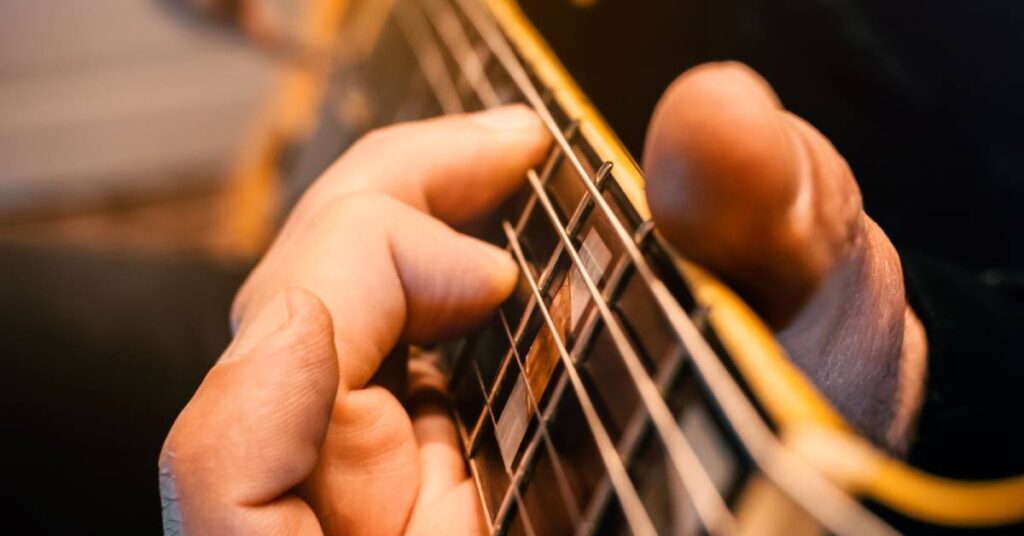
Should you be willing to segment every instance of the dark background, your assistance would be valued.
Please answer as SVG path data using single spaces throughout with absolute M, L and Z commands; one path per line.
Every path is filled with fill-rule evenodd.
M 738 60 L 749 64 L 771 83 L 787 108 L 819 128 L 848 160 L 862 188 L 866 209 L 900 248 L 950 259 L 979 270 L 1024 268 L 1024 253 L 1018 243 L 1024 216 L 1024 180 L 1020 180 L 1024 161 L 1024 37 L 1024 3 L 1003 1 L 921 1 L 875 2 L 852 0 L 647 0 L 635 2 L 599 0 L 589 9 L 574 9 L 566 2 L 527 0 L 521 2 L 544 36 L 634 155 L 641 155 L 647 121 L 662 91 L 683 70 L 706 61 Z
M 23 534 L 156 534 L 161 530 L 156 460 L 167 431 L 229 339 L 227 312 L 235 289 L 241 284 L 242 270 L 227 270 L 211 262 L 166 255 L 138 255 L 73 248 L 1 247 L 0 256 L 0 346 L 4 365 L 0 380 L 0 413 L 3 417 L 3 440 L 0 444 L 0 503 L 9 523 Z
M 846 157 L 862 189 L 866 211 L 880 224 L 901 253 L 910 301 L 929 332 L 929 367 L 924 405 L 909 459 L 913 465 L 938 474 L 967 479 L 993 478 L 1024 472 L 1024 435 L 1019 426 L 1019 409 L 1024 406 L 1024 347 L 1018 334 L 1024 319 L 1024 255 L 1019 239 L 1024 228 L 1024 133 L 1020 130 L 1024 117 L 1024 3 L 1003 1 L 715 0 L 598 1 L 588 9 L 573 9 L 565 2 L 523 0 L 522 5 L 564 63 L 634 155 L 642 155 L 646 125 L 662 91 L 683 71 L 705 61 L 736 60 L 749 64 L 771 83 L 787 108 L 816 126 Z M 936 529 L 922 527 L 881 510 L 881 514 L 906 532 L 937 534 Z M 1002 531 L 1020 533 L 1020 525 Z

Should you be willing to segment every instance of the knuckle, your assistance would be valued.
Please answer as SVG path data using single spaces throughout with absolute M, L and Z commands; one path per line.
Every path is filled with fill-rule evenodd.
M 262 282 L 265 278 L 261 277 L 263 263 L 255 267 L 239 288 L 232 300 L 229 312 L 229 320 L 232 333 L 237 332 L 242 319 L 253 299 L 258 293 L 258 289 L 268 286 Z
M 237 291 L 232 301 L 229 318 L 233 331 L 237 331 L 242 320 L 251 308 L 279 291 L 285 290 L 303 280 L 303 275 L 316 268 L 343 248 L 359 243 L 374 243 L 383 239 L 393 224 L 391 220 L 397 212 L 412 209 L 385 194 L 370 190 L 360 190 L 339 195 L 322 203 L 308 212 L 301 227 L 289 236 L 287 247 L 274 247 L 265 259 L 256 266 Z M 287 254 L 287 261 L 281 258 Z
M 331 314 L 322 300 L 313 292 L 302 287 L 295 286 L 285 289 L 285 296 L 294 316 L 301 319 L 300 327 L 315 332 L 329 330 L 332 323 Z
M 367 152 L 375 152 L 379 150 L 390 149 L 393 147 L 396 141 L 408 127 L 406 124 L 397 124 L 374 129 L 366 133 L 355 142 L 349 152 L 350 155 L 360 155 Z
M 403 133 L 408 129 L 408 125 L 400 124 L 375 129 L 365 134 L 357 140 L 332 164 L 316 179 L 304 193 L 296 209 L 300 213 L 313 212 L 339 196 L 372 188 L 374 175 L 379 172 L 379 164 L 396 151 L 406 137 Z M 297 215 L 293 211 L 292 220 Z
M 400 202 L 381 192 L 366 190 L 343 194 L 323 204 L 313 218 L 315 226 L 319 228 L 340 229 L 360 229 L 367 227 L 365 223 L 386 223 L 386 215 L 402 206 Z

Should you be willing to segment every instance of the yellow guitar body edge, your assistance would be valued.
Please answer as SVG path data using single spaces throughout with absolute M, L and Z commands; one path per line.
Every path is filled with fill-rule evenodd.
M 740 372 L 779 429 L 783 440 L 804 458 L 848 492 L 870 498 L 908 516 L 932 523 L 968 526 L 984 526 L 1024 521 L 1024 475 L 991 481 L 960 481 L 927 474 L 883 453 L 855 434 L 837 411 L 787 357 L 771 331 L 743 300 L 708 272 L 688 261 L 678 260 L 681 271 L 697 301 L 709 309 L 709 321 Z M 317 65 L 301 65 L 287 70 L 278 82 L 278 91 L 230 178 L 226 221 L 222 227 L 222 252 L 227 258 L 251 257 L 263 249 L 271 237 L 268 215 L 274 205 L 277 176 L 273 163 L 286 140 L 309 127 L 326 78 Z M 642 172 L 605 121 L 581 91 L 514 0 L 484 0 L 502 28 L 568 114 L 581 120 L 581 130 L 601 159 L 611 162 L 620 186 L 641 217 L 649 218 Z M 329 49 L 350 0 L 310 0 L 306 25 L 309 42 Z
M 697 301 L 709 309 L 709 320 L 745 380 L 780 430 L 783 439 L 812 464 L 849 492 L 872 499 L 910 517 L 937 524 L 972 526 L 996 525 L 1024 521 L 1024 475 L 989 481 L 964 481 L 940 477 L 923 472 L 884 453 L 854 433 L 839 413 L 788 358 L 771 331 L 755 312 L 736 294 L 708 272 L 693 263 L 681 260 L 681 270 Z M 569 116 L 580 119 L 582 132 L 600 158 L 611 162 L 620 186 L 640 215 L 647 220 L 650 216 L 644 192 L 644 177 L 639 167 L 601 115 L 589 101 L 514 0 L 484 0 L 505 32 Z M 830 446 L 831 456 L 814 455 L 820 450 L 814 444 Z M 829 457 L 842 457 L 846 463 L 836 464 L 828 462 Z

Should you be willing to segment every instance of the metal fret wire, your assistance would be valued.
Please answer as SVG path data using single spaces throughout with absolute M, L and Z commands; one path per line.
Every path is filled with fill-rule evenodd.
M 496 373 L 493 385 L 484 389 L 485 398 L 489 403 L 497 394 L 501 380 L 507 372 L 511 357 L 507 356 L 503 360 L 498 372 Z M 515 227 L 517 234 L 521 232 L 527 222 L 529 213 L 536 201 L 535 196 L 531 196 L 524 208 Z M 554 152 L 545 164 L 543 173 L 545 177 L 549 176 L 558 165 L 558 153 Z M 474 424 L 473 429 L 469 431 L 469 450 L 471 451 L 475 446 L 483 415 Z M 510 336 L 511 351 L 518 351 L 514 346 L 525 330 L 527 324 L 521 321 L 518 326 L 515 334 Z M 549 263 L 540 274 L 540 279 L 545 280 L 549 277 L 555 263 Z M 534 304 L 531 299 L 524 308 L 522 318 L 528 318 L 533 311 Z M 507 328 L 507 320 L 504 316 L 504 312 L 499 309 L 498 313 L 502 318 Z M 570 127 L 567 132 L 571 131 Z
M 791 453 L 780 446 L 740 392 L 719 362 L 708 364 L 708 359 L 699 357 L 689 348 L 704 379 L 717 387 L 713 394 L 758 465 L 767 476 L 780 485 L 807 510 L 814 512 L 821 522 L 837 533 L 852 533 L 856 531 L 889 534 L 893 531 L 849 498 L 841 493 Z M 685 329 L 690 320 L 674 301 L 667 289 L 648 282 L 655 298 L 663 308 L 669 320 L 683 341 L 697 337 L 699 341 L 697 347 L 706 345 L 695 328 Z M 551 115 L 541 108 L 537 111 L 550 129 Z M 575 157 L 571 159 L 579 175 L 581 166 Z M 431 87 L 440 101 L 439 88 L 435 85 Z M 608 212 L 607 204 L 599 201 L 602 209 Z M 669 303 L 677 307 L 665 307 L 667 293 Z M 521 87 L 522 79 L 513 77 Z M 479 20 L 474 18 L 474 24 L 479 27 Z M 420 67 L 429 71 L 429 65 Z M 619 232 L 620 238 L 627 233 Z
M 643 412 L 636 412 L 631 418 L 625 429 L 619 442 L 622 449 L 623 459 L 632 460 L 641 444 L 642 435 L 647 424 L 647 414 Z M 657 371 L 656 380 L 660 392 L 664 395 L 682 369 L 685 358 L 685 354 L 682 347 L 675 347 L 674 355 Z M 603 507 L 602 503 L 607 501 L 607 497 L 611 492 L 610 483 L 607 478 L 603 478 L 598 485 L 593 495 L 600 500 L 592 500 L 586 516 L 592 516 L 597 514 L 591 509 L 599 509 Z M 579 536 L 585 533 L 577 532 Z
M 503 519 L 511 505 L 512 489 L 518 490 L 526 476 L 526 467 L 530 462 L 543 442 L 551 460 L 552 466 L 555 470 L 555 478 L 563 499 L 567 499 L 566 504 L 573 525 L 580 526 L 580 508 L 572 497 L 572 491 L 569 487 L 568 480 L 557 456 L 551 456 L 555 452 L 547 424 L 555 410 L 555 401 L 560 400 L 564 386 L 564 381 L 559 377 L 558 384 L 553 387 L 551 402 L 542 414 L 540 409 L 541 405 L 528 381 L 525 381 L 526 391 L 538 422 L 538 431 L 529 441 L 523 454 L 508 491 L 503 499 L 496 519 Z M 514 355 L 521 377 L 526 378 L 525 369 L 517 351 Z M 504 316 L 502 316 L 502 323 L 508 336 L 512 338 L 512 332 L 509 328 Z
M 627 369 L 629 368 L 629 364 L 626 358 L 631 353 L 632 357 L 636 364 L 640 366 L 643 375 L 646 376 L 646 371 L 642 369 L 642 365 L 640 365 L 639 360 L 629 344 L 625 339 L 624 333 L 621 332 L 619 327 L 611 317 L 603 298 L 583 266 L 581 261 L 574 250 L 574 248 L 565 231 L 554 212 L 546 193 L 543 188 L 539 180 L 532 169 L 528 174 L 531 184 L 535 191 L 537 196 L 535 199 L 540 199 L 544 205 L 550 219 L 559 232 L 562 237 L 564 245 L 568 252 L 574 263 L 580 271 L 583 278 L 588 287 L 588 289 L 602 314 L 606 324 L 609 326 L 609 330 L 619 348 L 620 352 L 627 364 Z M 730 515 L 724 505 L 716 489 L 704 470 L 696 456 L 692 451 L 692 450 L 687 442 L 685 446 L 676 448 L 685 448 L 688 452 L 684 453 L 689 459 L 687 465 L 690 465 L 692 471 L 698 472 L 697 479 L 703 474 L 705 482 L 701 483 L 696 482 L 692 482 L 693 478 L 687 479 L 681 468 L 679 468 L 677 462 L 677 471 L 680 472 L 680 476 L 684 483 L 684 485 L 691 489 L 703 489 L 698 495 L 705 497 L 717 498 L 721 506 L 718 515 L 720 520 L 724 514 L 725 517 Z M 575 154 L 567 145 L 567 141 L 562 144 L 562 150 L 563 152 L 577 168 L 577 173 L 581 173 L 580 177 L 586 177 L 586 172 L 582 170 L 582 166 Z M 496 98 L 492 100 L 480 94 L 477 88 L 479 99 L 489 106 L 494 106 L 500 104 L 500 103 Z M 458 64 L 463 71 L 465 76 L 468 69 L 466 63 L 465 54 L 459 54 L 463 58 L 455 57 Z M 620 486 L 616 486 L 616 490 L 619 495 L 624 511 L 627 510 L 627 500 L 625 500 L 620 491 Z M 538 305 L 547 319 L 549 314 L 541 299 L 538 303 Z M 714 524 L 710 523 L 704 514 L 700 517 L 705 520 L 705 524 L 715 533 Z M 493 396 L 495 390 L 492 388 L 487 401 L 487 409 L 490 413 L 490 400 Z M 559 346 L 564 347 L 563 343 L 555 332 L 553 332 L 554 337 Z M 479 420 L 474 431 L 472 442 L 475 443 L 475 441 L 479 427 Z M 459 40 L 449 37 L 448 42 L 450 47 Z M 627 481 L 634 496 L 636 493 L 635 488 L 632 487 L 632 482 L 628 480 L 628 474 L 627 477 Z M 591 196 L 593 197 L 593 191 L 597 189 L 588 180 L 583 181 L 592 187 Z M 613 223 L 618 223 L 617 218 L 616 219 L 613 213 L 608 217 Z M 640 507 L 644 517 L 646 517 L 646 512 L 643 508 L 641 502 L 636 505 Z M 619 460 L 617 450 L 613 448 L 616 458 L 621 464 L 621 458 Z M 700 504 L 694 501 L 696 507 L 699 513 L 701 511 Z M 445 69 L 442 60 L 438 65 L 447 72 L 446 67 Z M 502 373 L 506 369 L 507 363 L 502 365 Z M 560 137 L 556 136 L 561 141 L 565 141 L 565 136 Z M 423 36 L 422 42 L 426 40 L 426 36 L 422 33 L 419 35 Z M 648 400 L 644 400 L 646 406 L 650 405 Z M 524 96 L 529 97 L 528 92 L 524 91 Z M 440 33 L 441 28 L 437 27 L 435 22 L 435 27 Z M 471 85 L 476 89 L 478 86 L 476 83 Z M 534 92 L 534 96 L 539 100 L 539 96 Z M 638 391 L 641 391 L 641 396 L 643 393 L 638 384 Z M 531 284 L 533 284 L 532 279 L 532 274 L 530 274 Z M 498 377 L 500 378 L 504 374 L 499 373 Z M 672 453 L 673 449 L 669 447 L 669 452 Z M 603 201 L 599 193 L 597 197 Z M 518 491 L 514 490 L 517 497 L 518 497 Z M 510 76 L 515 77 L 511 72 L 509 72 Z M 524 269 L 528 270 L 528 268 L 524 264 Z M 494 417 L 492 413 L 491 418 L 493 422 Z M 638 383 L 636 379 L 635 377 L 633 382 Z M 627 518 L 630 518 L 628 511 L 627 512 Z M 498 60 L 503 60 L 499 55 Z M 506 70 L 508 70 L 508 66 L 505 64 Z M 674 419 L 672 419 L 673 426 L 675 422 Z M 436 60 L 441 58 L 435 56 Z M 608 432 L 604 431 L 606 437 Z M 610 212 L 610 208 L 606 213 L 607 214 Z M 490 100 L 492 102 L 486 102 L 484 101 Z M 516 341 L 512 341 L 513 346 Z M 576 370 L 573 370 L 573 374 L 575 374 Z M 661 434 L 663 438 L 664 442 L 664 434 Z M 522 91 L 523 87 L 519 87 Z M 606 204 L 604 208 L 608 208 Z M 619 331 L 616 336 L 617 329 Z M 497 381 L 494 385 L 498 385 Z M 660 400 L 660 392 L 658 396 Z M 666 412 L 670 414 L 666 408 Z M 610 443 L 610 438 L 607 439 Z M 506 497 L 506 502 L 509 497 Z M 646 378 L 651 381 L 649 377 Z M 615 484 L 613 480 L 613 485 Z M 734 532 L 734 530 L 729 531 Z M 649 407 L 648 410 L 650 412 Z M 637 499 L 639 501 L 638 496 Z
M 732 534 L 737 532 L 735 521 L 699 459 L 686 439 L 666 403 L 618 324 L 583 265 L 535 173 L 529 169 L 527 176 L 560 236 L 572 260 L 576 264 L 621 355 L 628 371 L 653 422 L 685 487 L 696 493 L 688 494 L 705 526 L 711 533 Z M 538 113 L 573 166 L 596 204 L 601 208 L 624 244 L 638 272 L 649 284 L 656 279 L 634 243 L 582 166 L 577 156 L 563 136 L 522 67 L 503 38 L 495 32 L 485 33 L 476 13 L 470 13 L 463 0 L 458 0 L 469 18 L 473 20 L 482 37 L 490 42 L 493 54 L 502 62 L 509 74 Z
M 554 212 L 546 193 L 541 182 L 537 177 L 533 170 L 530 170 L 530 181 L 536 193 L 536 199 L 540 199 L 544 205 L 550 219 L 553 224 L 559 231 L 563 238 L 563 243 L 574 263 L 583 275 L 584 280 L 588 283 L 588 287 L 594 300 L 598 305 L 600 311 L 602 304 L 606 306 L 603 298 L 592 281 L 590 280 L 589 275 L 583 266 L 581 261 L 577 255 L 571 242 L 567 237 L 565 231 Z M 686 486 L 691 489 L 700 490 L 699 495 L 704 496 L 710 496 L 717 499 L 720 504 L 719 511 L 715 514 L 720 518 L 729 515 L 727 510 L 711 480 L 706 474 L 699 462 L 699 460 L 687 442 L 685 446 L 676 448 L 684 448 L 688 451 L 687 455 L 688 459 L 686 464 L 690 466 L 690 470 L 698 472 L 698 479 L 702 473 L 704 477 L 705 482 L 693 482 L 693 478 L 688 479 L 682 474 L 682 470 L 677 465 L 677 469 L 681 474 L 681 478 Z M 452 32 L 452 28 L 442 28 L 436 19 L 440 18 L 436 12 L 432 19 L 434 22 L 435 28 L 444 40 L 445 38 L 442 32 L 450 33 L 446 41 L 450 48 L 454 46 L 465 46 L 467 41 L 465 34 L 461 34 L 461 39 L 450 35 Z M 471 65 L 467 65 L 468 57 L 476 58 L 474 53 L 471 57 L 472 51 L 465 49 L 458 54 L 452 54 L 457 63 L 463 71 L 463 75 L 468 77 L 467 72 L 477 72 Z M 500 101 L 496 98 L 496 92 L 486 96 L 479 91 L 479 84 L 471 84 L 478 93 L 478 98 L 489 107 L 500 105 Z M 632 348 L 626 340 L 624 334 L 619 331 L 617 338 L 613 332 L 613 339 L 619 339 L 615 341 L 620 350 L 620 354 L 623 354 L 624 360 L 628 352 L 633 352 Z M 577 168 L 577 173 L 581 172 L 582 167 L 573 151 L 564 143 L 562 147 L 563 154 L 572 161 Z M 618 327 L 614 320 L 612 320 L 609 311 L 602 311 L 602 316 L 604 317 L 605 323 L 609 325 L 609 331 L 614 332 Z M 620 496 L 620 501 L 624 510 L 627 514 L 627 519 L 631 518 L 628 511 L 628 499 L 624 498 L 620 490 L 622 483 L 615 487 L 617 492 Z M 548 317 L 549 313 L 543 303 L 542 299 L 538 298 L 538 305 L 546 318 Z M 554 330 L 552 333 L 557 343 L 560 347 L 564 348 L 564 344 Z M 705 515 L 700 516 L 705 520 L 705 524 L 711 529 L 714 529 L 715 525 L 709 521 Z M 633 358 L 643 371 L 642 374 L 646 376 L 646 372 L 639 363 L 639 359 L 634 352 L 632 355 Z M 643 508 L 642 503 L 637 502 L 636 506 L 640 508 L 643 515 L 646 519 L 647 514 Z M 490 395 L 488 397 L 488 411 L 490 411 L 490 400 L 493 396 L 495 389 L 492 387 Z M 627 476 L 627 481 L 634 497 L 636 492 Z M 621 459 L 618 457 L 618 453 L 616 449 L 612 447 L 617 460 L 621 463 Z M 613 214 L 608 218 L 617 223 L 617 220 Z M 695 507 L 700 511 L 700 504 L 695 502 Z M 531 280 L 531 285 L 535 286 L 532 280 L 532 274 L 528 274 Z M 474 430 L 473 440 L 474 444 L 477 430 Z M 585 178 L 586 174 L 584 170 L 581 176 Z M 559 140 L 565 140 L 565 136 L 561 136 Z M 524 270 L 528 270 L 528 266 L 524 265 Z M 606 437 L 608 432 L 602 430 Z M 495 387 L 500 383 L 496 380 Z M 524 91 L 524 96 L 528 96 L 526 91 Z M 577 374 L 574 368 L 572 374 Z M 515 341 L 512 341 L 512 345 L 515 346 Z M 498 378 L 504 375 L 499 373 Z M 493 422 L 494 417 L 492 413 L 491 417 Z M 674 427 L 675 421 L 671 418 Z M 510 76 L 515 76 L 509 71 Z M 647 400 L 644 405 L 649 405 Z M 595 195 L 591 191 L 591 196 Z M 601 197 L 599 193 L 596 197 Z M 568 366 L 572 366 L 570 361 Z M 502 369 L 507 368 L 503 365 Z M 669 452 L 673 451 L 670 447 Z M 450 12 L 447 15 L 452 16 Z M 508 70 L 507 64 L 505 69 Z M 661 395 L 658 394 L 659 400 Z M 539 99 L 539 95 L 535 96 Z M 590 423 L 592 427 L 594 423 Z M 609 437 L 608 442 L 611 443 Z M 512 352 L 515 352 L 514 347 Z M 595 436 L 598 434 L 595 431 Z M 636 501 L 639 501 L 638 496 Z M 498 57 L 499 61 L 502 59 Z M 483 72 L 482 69 L 478 71 Z M 582 390 L 582 383 L 580 387 Z M 613 486 L 615 484 L 613 479 Z M 588 180 L 585 182 L 591 182 Z M 516 351 L 516 356 L 518 356 Z M 633 525 L 631 521 L 631 526 Z
M 841 534 L 894 534 L 893 530 L 779 443 L 722 364 L 668 289 L 654 274 L 625 230 L 587 175 L 576 155 L 570 151 L 567 141 L 559 135 L 558 128 L 508 43 L 492 21 L 488 21 L 469 0 L 455 0 L 461 7 L 524 94 L 556 140 L 566 152 L 584 185 L 609 219 L 637 268 L 683 343 L 704 380 L 715 387 L 710 391 L 761 470 L 831 531 Z M 666 417 L 671 417 L 662 399 L 655 407 L 658 411 L 652 414 L 660 433 Z M 681 430 L 669 433 L 671 441 L 663 435 L 671 455 L 683 438 Z M 651 395 L 653 381 L 641 377 L 644 398 Z
M 503 504 L 511 497 L 519 506 L 523 503 L 518 488 L 512 485 L 515 478 L 510 466 L 505 461 L 502 456 L 502 463 L 505 468 L 505 472 L 509 479 L 510 484 L 505 496 L 494 517 L 496 523 L 498 523 L 498 527 L 502 527 L 504 523 L 508 521 L 507 513 L 510 507 Z M 485 413 L 489 416 L 492 426 L 493 434 L 497 437 L 497 420 L 489 403 L 485 404 Z M 520 515 L 524 516 L 524 528 L 528 534 L 533 535 L 533 529 L 526 516 L 525 511 L 521 511 Z M 493 534 L 494 530 L 492 525 L 491 531 Z M 525 510 L 520 507 L 519 510 Z
M 395 7 L 396 19 L 410 48 L 443 110 L 447 114 L 463 112 L 463 108 L 451 76 L 441 55 L 441 50 L 420 18 L 408 12 L 410 2 L 401 2 Z M 492 520 L 502 521 L 502 508 L 492 516 L 489 510 L 476 462 L 471 457 L 469 462 L 483 510 L 488 532 L 493 533 L 495 529 Z M 485 413 L 490 415 L 496 431 L 496 425 L 490 407 L 491 395 L 483 383 L 474 362 L 471 371 L 485 397 L 484 410 L 475 422 L 469 442 L 471 446 L 475 443 L 477 434 L 481 428 Z M 501 503 L 520 497 L 518 491 L 511 487 Z M 523 527 L 532 534 L 532 527 L 527 520 Z M 497 377 L 500 377 L 507 364 L 505 362 Z M 510 473 L 510 481 L 514 477 Z
M 411 46 L 421 68 L 425 73 L 435 94 L 446 113 L 456 113 L 462 111 L 462 107 L 448 73 L 446 65 L 440 56 L 441 52 L 426 30 L 421 26 L 419 21 L 403 12 L 398 18 L 405 21 L 400 23 L 408 41 L 418 41 L 420 45 L 428 45 L 424 47 Z M 531 534 L 533 530 L 527 514 L 522 507 L 522 499 L 518 489 L 525 475 L 526 462 L 527 456 L 532 456 L 539 444 L 538 439 L 543 439 L 546 443 L 544 448 L 548 448 L 551 443 L 546 424 L 555 408 L 555 403 L 550 404 L 544 416 L 540 414 L 538 401 L 527 383 L 527 390 L 533 404 L 535 414 L 538 420 L 539 433 L 535 434 L 524 454 L 521 470 L 512 475 L 510 468 L 506 466 L 506 472 L 510 477 L 509 489 L 503 499 L 498 511 L 491 516 L 483 495 L 482 483 L 477 477 L 475 483 L 482 502 L 489 531 L 494 532 L 494 526 L 491 521 L 492 517 L 499 523 L 505 522 L 513 499 L 519 507 L 520 513 L 524 520 L 524 530 Z M 552 459 L 552 464 L 556 471 L 556 475 L 563 498 L 567 498 L 572 507 L 570 513 L 576 526 L 580 526 L 580 510 L 568 488 L 568 482 L 557 456 Z M 484 79 L 492 91 L 480 90 L 480 84 L 470 79 L 471 85 L 483 103 L 490 108 L 501 104 L 488 80 Z M 491 405 L 491 401 L 494 395 L 494 388 L 489 394 L 478 373 L 473 369 L 474 374 L 481 389 L 487 396 L 485 400 L 485 410 L 496 430 L 496 422 Z M 498 311 L 507 334 L 510 338 L 511 350 L 520 369 L 521 375 L 523 370 L 521 361 L 516 348 L 516 341 L 509 332 L 508 325 L 503 313 Z M 465 58 L 470 57 L 476 58 L 475 53 L 472 57 L 462 54 L 455 59 L 465 75 L 468 70 L 479 70 L 482 74 L 482 69 L 475 69 L 467 67 Z M 445 43 L 451 48 L 466 44 L 457 38 L 449 36 Z M 444 28 L 434 20 L 435 28 L 444 39 L 442 32 L 451 32 L 450 27 Z M 634 488 L 632 492 L 641 513 L 646 518 L 646 512 L 643 508 L 636 493 Z M 474 444 L 481 424 L 479 418 L 470 443 Z M 497 377 L 502 378 L 508 365 L 507 359 Z M 564 346 L 556 333 L 552 332 L 564 354 Z M 528 274 L 532 287 L 537 290 L 536 284 L 532 278 L 532 274 Z M 654 534 L 653 526 L 647 518 L 647 524 L 651 534 Z M 416 50 L 420 50 L 431 53 L 425 57 Z M 626 481 L 631 488 L 632 484 L 626 474 Z M 536 198 L 532 198 L 530 208 L 536 202 Z M 619 496 L 624 505 L 628 503 L 628 499 L 624 500 Z M 617 454 L 612 446 L 613 454 L 617 460 Z M 607 432 L 604 432 L 606 439 L 610 443 Z M 573 131 L 574 125 L 570 125 L 569 131 Z M 469 460 L 475 469 L 475 461 Z M 529 210 L 524 210 L 524 219 Z M 553 160 L 557 163 L 557 152 Z M 478 474 L 480 470 L 476 469 L 474 473 Z M 543 310 L 545 317 L 548 311 Z M 557 166 L 550 166 L 552 170 Z M 594 423 L 590 422 L 592 429 Z M 592 416 L 597 417 L 595 412 Z M 496 381 L 495 386 L 500 382 Z M 626 471 L 621 467 L 622 472 Z M 601 426 L 599 420 L 597 424 Z M 635 526 L 631 523 L 631 528 Z
M 561 390 L 553 391 L 552 401 L 542 415 L 540 408 L 540 399 L 533 391 L 529 381 L 525 381 L 525 386 L 538 422 L 538 430 L 520 461 L 520 468 L 516 473 L 513 485 L 518 486 L 525 477 L 525 470 L 536 448 L 537 439 L 542 439 L 550 455 L 554 450 L 547 423 L 553 413 L 556 405 L 554 401 L 560 399 Z M 580 518 L 580 507 L 576 503 L 560 460 L 553 458 L 551 463 L 556 470 L 556 479 L 563 497 L 568 500 L 574 525 L 578 525 Z M 516 349 L 514 355 L 522 378 L 526 377 L 524 363 Z M 511 338 L 511 331 L 503 314 L 501 318 L 505 333 Z M 555 381 L 555 377 L 548 380 Z
M 511 225 L 506 221 L 503 226 L 514 254 L 529 283 L 548 328 L 551 332 L 567 375 L 596 442 L 602 459 L 621 502 L 627 521 L 634 534 L 656 534 L 653 524 L 648 516 L 617 451 L 598 415 L 577 371 L 570 358 L 563 342 L 557 334 L 557 329 L 547 307 L 543 305 L 543 297 L 536 282 L 530 273 L 516 235 Z
M 538 197 L 564 244 L 594 300 L 607 329 L 620 353 L 641 398 L 673 460 L 677 471 L 685 487 L 693 492 L 688 495 L 709 532 L 733 534 L 737 532 L 734 521 L 712 480 L 703 467 L 688 441 L 683 436 L 673 445 L 666 438 L 667 433 L 662 431 L 661 426 L 682 436 L 681 431 L 653 380 L 649 375 L 607 305 L 574 248 L 568 234 L 562 227 L 554 208 L 546 193 L 538 193 Z M 655 420 L 653 408 L 660 402 L 669 424 Z M 526 175 L 534 189 L 543 192 L 535 173 L 531 169 Z M 645 379 L 654 392 L 654 400 L 649 395 L 645 400 L 645 393 L 641 387 Z

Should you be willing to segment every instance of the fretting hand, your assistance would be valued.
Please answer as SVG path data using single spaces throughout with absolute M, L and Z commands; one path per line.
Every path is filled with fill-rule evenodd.
M 412 371 L 410 387 L 419 391 L 406 408 L 392 392 L 369 382 L 396 346 L 427 343 L 461 334 L 485 318 L 511 291 L 518 271 L 508 253 L 447 227 L 490 211 L 522 181 L 527 168 L 539 164 L 550 142 L 535 114 L 518 106 L 470 116 L 449 117 L 393 127 L 369 135 L 346 153 L 304 196 L 270 250 L 237 295 L 233 316 L 239 333 L 179 417 L 166 440 L 159 465 L 166 532 L 191 534 L 270 533 L 373 535 L 408 533 L 473 534 L 480 528 L 475 487 L 467 480 L 453 425 L 438 397 L 429 396 L 430 370 Z M 387 360 L 404 367 L 400 355 Z

